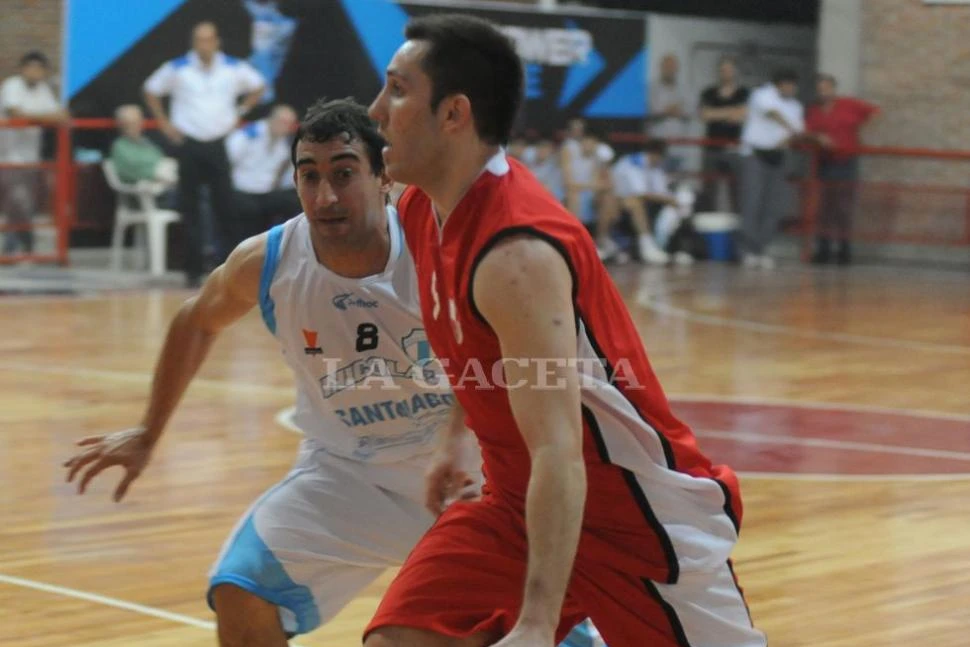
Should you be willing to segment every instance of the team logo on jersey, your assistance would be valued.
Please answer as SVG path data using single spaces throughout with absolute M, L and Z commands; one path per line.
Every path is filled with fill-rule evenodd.
M 421 328 L 415 328 L 410 331 L 409 334 L 402 338 L 401 343 L 402 348 L 406 354 L 416 366 L 423 367 L 433 360 L 430 345 L 426 336 L 425 330 Z
M 348 389 L 361 388 L 382 390 L 402 388 L 394 382 L 399 379 L 413 380 L 421 388 L 436 389 L 444 386 L 447 380 L 442 369 L 433 356 L 430 345 L 423 328 L 414 328 L 401 339 L 401 347 L 407 357 L 407 361 L 401 359 L 373 356 L 358 359 L 339 367 L 336 359 L 324 358 L 328 373 L 318 380 L 324 397 L 329 398 Z
M 454 336 L 458 344 L 461 344 L 463 340 L 463 332 L 458 318 L 457 305 L 454 298 L 449 297 L 448 302 L 449 319 Z M 436 272 L 432 272 L 431 281 L 431 294 L 433 302 L 433 309 L 432 313 L 433 319 L 437 320 L 441 310 L 441 304 L 437 287 L 437 277 Z
M 458 316 L 457 304 L 454 298 L 449 298 L 449 316 L 451 325 L 456 342 L 460 345 L 463 340 L 463 333 Z
M 436 271 L 433 271 L 431 277 L 431 294 L 434 304 L 432 314 L 434 320 L 437 320 L 439 316 L 441 307 L 437 287 L 437 278 Z
M 362 308 L 371 309 L 379 307 L 377 300 L 369 300 L 358 297 L 351 293 L 340 294 L 333 298 L 332 303 L 338 310 L 345 311 L 351 308 Z
M 312 330 L 302 329 L 303 336 L 306 344 L 304 351 L 306 355 L 323 355 L 323 350 L 317 343 L 318 332 Z

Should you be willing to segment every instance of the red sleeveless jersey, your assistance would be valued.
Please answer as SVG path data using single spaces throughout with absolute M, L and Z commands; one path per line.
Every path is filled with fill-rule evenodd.
M 602 543 L 602 549 L 631 569 L 661 581 L 676 582 L 680 571 L 722 566 L 737 539 L 742 509 L 738 481 L 730 468 L 714 465 L 700 452 L 689 428 L 675 417 L 648 360 L 641 338 L 613 281 L 599 259 L 595 245 L 582 223 L 551 196 L 522 164 L 501 154 L 494 157 L 441 228 L 426 194 L 412 186 L 402 194 L 397 208 L 416 264 L 423 318 L 430 347 L 447 372 L 456 396 L 466 410 L 466 422 L 480 441 L 488 490 L 519 508 L 523 507 L 530 471 L 530 457 L 511 411 L 500 368 L 502 356 L 497 338 L 476 307 L 471 289 L 477 265 L 493 246 L 509 236 L 528 234 L 547 242 L 563 256 L 573 276 L 573 298 L 577 329 L 577 364 L 581 375 L 584 454 L 589 482 L 582 542 Z

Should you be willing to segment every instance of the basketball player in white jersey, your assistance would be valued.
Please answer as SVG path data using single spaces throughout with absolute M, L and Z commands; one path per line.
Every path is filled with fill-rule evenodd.
M 384 206 L 390 183 L 383 174 L 382 140 L 361 106 L 343 100 L 313 105 L 300 127 L 293 150 L 296 183 L 305 213 L 240 244 L 175 316 L 160 356 L 146 413 L 137 428 L 81 440 L 82 451 L 65 463 L 70 481 L 87 465 L 78 487 L 82 493 L 92 478 L 110 465 L 121 465 L 126 471 L 113 497 L 119 501 L 146 466 L 166 424 L 218 333 L 257 306 L 296 378 L 298 395 L 294 420 L 305 436 L 292 472 L 253 504 L 229 537 L 211 573 L 208 599 L 216 612 L 221 645 L 286 645 L 288 636 L 308 632 L 331 618 L 387 567 L 399 565 L 434 519 L 426 507 L 424 474 L 430 463 L 437 429 L 448 422 L 453 402 L 446 379 L 430 360 L 414 289 L 414 268 L 393 209 Z M 456 473 L 454 494 L 481 471 L 473 464 L 467 472 Z
M 329 620 L 387 567 L 400 565 L 434 519 L 428 508 L 439 511 L 446 500 L 477 493 L 478 457 L 459 446 L 431 448 L 442 424 L 461 425 L 461 416 L 438 365 L 430 360 L 418 309 L 413 266 L 393 209 L 384 207 L 391 184 L 383 174 L 382 139 L 361 105 L 340 100 L 313 105 L 300 125 L 293 148 L 296 184 L 305 213 L 240 244 L 174 318 L 159 360 L 145 417 L 137 428 L 78 441 L 85 449 L 65 463 L 70 481 L 86 466 L 79 482 L 81 492 L 101 470 L 120 464 L 126 471 L 113 496 L 119 501 L 147 464 L 167 422 L 218 333 L 258 305 L 266 325 L 279 342 L 297 383 L 296 425 L 306 434 L 292 472 L 253 504 L 230 535 L 210 575 L 209 601 L 216 611 L 220 645 L 284 646 L 292 635 L 308 632 Z M 562 647 L 587 647 L 591 625 L 580 624 Z M 437 473 L 436 486 L 425 489 L 425 471 Z

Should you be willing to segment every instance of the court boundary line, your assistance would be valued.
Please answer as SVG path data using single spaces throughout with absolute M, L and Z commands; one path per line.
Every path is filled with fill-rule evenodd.
M 136 384 L 151 385 L 152 372 L 120 371 L 108 369 L 94 369 L 78 367 L 49 366 L 24 362 L 9 361 L 0 363 L 0 371 L 20 371 L 38 374 L 63 375 L 122 382 Z M 295 392 L 292 386 L 286 387 L 256 384 L 226 379 L 210 379 L 197 377 L 190 382 L 189 391 L 196 386 L 204 388 L 211 388 L 243 394 L 254 393 L 292 397 Z
M 37 293 L 34 297 L 29 294 L 17 295 L 0 295 L 0 307 L 8 306 L 10 307 L 28 304 L 39 304 L 43 305 L 58 304 L 68 301 L 75 301 L 86 302 L 109 301 L 119 297 L 131 296 L 142 297 L 149 297 L 154 290 L 171 291 L 164 288 L 152 288 L 124 287 L 126 288 L 94 289 L 80 290 L 74 294 Z M 2 289 L 2 283 L 0 283 L 0 289 Z
M 31 589 L 60 596 L 73 598 L 174 622 L 203 629 L 216 630 L 216 623 L 150 606 L 131 602 L 99 594 L 31 579 L 18 577 L 0 573 L 0 583 Z
M 675 407 L 678 402 L 691 403 L 716 403 L 799 408 L 810 410 L 825 410 L 852 413 L 872 413 L 953 421 L 970 423 L 970 415 L 958 414 L 925 409 L 897 408 L 872 405 L 827 402 L 786 398 L 696 393 L 671 393 L 667 397 Z M 738 475 L 740 479 L 757 480 L 832 482 L 861 482 L 884 483 L 889 481 L 900 482 L 949 482 L 970 480 L 970 473 L 906 474 L 840 474 L 818 473 L 786 473 L 738 470 Z
M 215 621 L 209 621 L 151 606 L 127 601 L 116 598 L 69 587 L 52 584 L 28 578 L 23 578 L 0 573 L 0 583 L 81 600 L 180 624 L 216 632 L 217 627 Z M 290 643 L 291 647 L 301 647 L 295 643 Z
M 970 463 L 970 452 L 913 447 L 909 446 L 842 440 L 826 438 L 807 437 L 774 436 L 759 432 L 737 432 L 709 429 L 695 432 L 696 437 L 726 440 L 736 439 L 756 444 L 789 445 L 812 448 L 831 449 L 842 449 L 846 451 L 867 452 L 883 454 L 893 454 L 917 458 L 936 458 Z
M 970 414 L 958 414 L 928 409 L 900 408 L 861 404 L 828 402 L 813 400 L 801 400 L 783 397 L 710 394 L 702 393 L 679 393 L 671 392 L 667 394 L 669 400 L 676 402 L 703 402 L 745 404 L 755 406 L 782 406 L 815 410 L 829 410 L 853 413 L 859 412 L 920 417 L 970 423 Z
M 929 483 L 970 481 L 970 473 L 934 474 L 898 474 L 894 475 L 872 474 L 837 474 L 815 473 L 794 473 L 788 474 L 782 473 L 755 471 L 737 471 L 740 480 L 809 482 L 838 483 Z
M 636 304 L 660 315 L 677 317 L 689 322 L 785 336 L 860 345 L 879 348 L 890 348 L 958 355 L 970 355 L 970 347 L 878 337 L 804 329 L 783 324 L 773 324 L 726 316 L 702 314 L 690 309 L 660 302 L 655 295 L 645 294 L 635 297 Z

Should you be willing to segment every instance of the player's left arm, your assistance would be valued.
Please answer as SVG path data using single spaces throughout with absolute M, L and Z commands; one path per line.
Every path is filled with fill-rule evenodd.
M 481 261 L 473 278 L 473 301 L 499 339 L 504 362 L 504 371 L 512 413 L 532 459 L 525 511 L 528 542 L 528 563 L 523 602 L 514 636 L 527 644 L 552 644 L 574 562 L 581 528 L 586 495 L 586 474 L 582 451 L 583 439 L 579 378 L 575 361 L 577 348 L 572 275 L 564 257 L 548 243 L 532 236 L 513 237 L 495 246 Z

